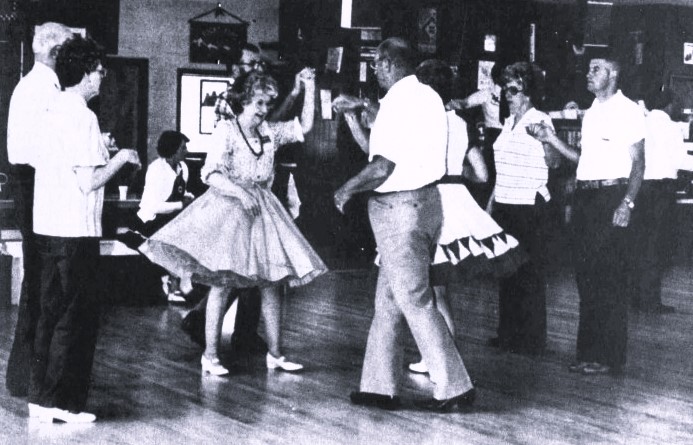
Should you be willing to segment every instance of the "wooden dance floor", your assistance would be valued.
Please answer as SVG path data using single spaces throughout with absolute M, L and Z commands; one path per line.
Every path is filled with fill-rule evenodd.
M 367 333 L 372 314 L 375 276 L 371 269 L 337 270 L 290 294 L 286 300 L 284 342 L 286 355 L 307 365 L 305 372 L 295 375 L 265 370 L 261 356 L 245 367 L 236 367 L 229 377 L 201 377 L 199 360 L 201 351 L 179 328 L 185 308 L 161 304 L 156 306 L 112 305 L 106 308 L 99 339 L 88 409 L 100 418 L 92 425 L 38 424 L 28 421 L 26 401 L 10 397 L 2 384 L 0 391 L 0 444 L 9 444 L 275 444 L 629 444 L 693 444 L 693 331 L 691 327 L 693 308 L 693 278 L 689 267 L 675 266 L 666 278 L 663 292 L 665 303 L 676 307 L 676 313 L 663 315 L 630 314 L 629 360 L 623 377 L 574 375 L 566 369 L 574 354 L 578 312 L 577 294 L 571 268 L 557 267 L 551 274 L 548 295 L 549 352 L 539 358 L 500 352 L 484 344 L 494 334 L 497 306 L 494 280 L 482 277 L 450 289 L 459 332 L 457 340 L 479 393 L 474 413 L 435 414 L 416 411 L 410 400 L 429 394 L 431 385 L 425 376 L 407 375 L 403 382 L 404 410 L 390 412 L 350 405 L 347 394 L 357 389 Z M 0 372 L 4 375 L 16 318 L 16 307 L 0 311 Z M 418 358 L 410 337 L 406 341 L 409 360 Z

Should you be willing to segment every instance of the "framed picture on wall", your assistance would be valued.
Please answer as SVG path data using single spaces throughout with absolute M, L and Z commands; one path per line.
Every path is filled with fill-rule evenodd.
M 178 69 L 178 103 L 177 124 L 178 130 L 186 135 L 190 140 L 187 145 L 190 152 L 195 153 L 206 153 L 211 135 L 216 124 L 215 105 L 219 96 L 227 90 L 233 83 L 233 78 L 221 71 L 185 69 Z
M 437 9 L 432 7 L 418 9 L 417 28 L 418 40 L 417 44 L 418 50 L 424 53 L 432 54 L 437 51 L 438 21 Z
M 223 63 L 233 57 L 247 41 L 247 24 L 243 23 L 221 23 L 199 22 L 190 22 L 190 37 L 189 58 L 191 63 Z

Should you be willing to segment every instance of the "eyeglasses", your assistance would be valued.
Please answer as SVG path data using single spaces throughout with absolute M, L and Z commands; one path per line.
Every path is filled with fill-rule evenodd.
M 503 91 L 510 94 L 510 95 L 514 96 L 521 92 L 525 91 L 524 90 L 514 86 L 511 86 L 507 87 L 507 86 L 502 88 Z
M 95 72 L 99 74 L 102 78 L 105 78 L 107 76 L 108 72 L 108 70 L 107 69 L 102 67 L 94 71 Z
M 384 57 L 379 58 L 377 57 L 376 57 L 369 63 L 369 67 L 374 70 L 377 70 L 377 64 L 382 61 L 388 59 Z
M 263 61 L 252 61 L 250 62 L 243 62 L 239 63 L 239 65 L 248 66 L 255 69 L 260 68 L 265 68 L 267 64 Z

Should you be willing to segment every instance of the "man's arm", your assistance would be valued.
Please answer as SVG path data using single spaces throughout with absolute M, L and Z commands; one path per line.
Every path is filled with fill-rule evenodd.
M 395 164 L 386 158 L 376 155 L 371 162 L 364 167 L 358 174 L 350 179 L 334 193 L 334 199 L 335 204 L 340 213 L 344 213 L 344 207 L 354 194 L 361 192 L 374 190 L 386 181 L 394 170 Z
M 77 176 L 79 186 L 83 193 L 88 193 L 104 186 L 125 164 L 130 163 L 139 167 L 141 166 L 138 154 L 135 150 L 129 149 L 121 149 L 116 154 L 107 164 L 97 167 L 77 167 L 74 169 Z
M 645 167 L 644 146 L 644 140 L 640 140 L 629 147 L 629 152 L 631 157 L 632 163 L 626 194 L 621 202 L 615 210 L 612 222 L 614 226 L 623 227 L 627 227 L 630 221 L 633 204 L 640 190 L 644 176 Z

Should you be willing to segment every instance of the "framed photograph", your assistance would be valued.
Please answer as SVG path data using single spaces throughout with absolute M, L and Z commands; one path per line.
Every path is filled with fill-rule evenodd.
M 693 77 L 676 75 L 671 75 L 670 77 L 669 86 L 673 95 L 673 100 L 674 116 L 671 117 L 675 120 L 684 121 L 688 121 L 688 117 L 693 109 Z
M 189 58 L 192 63 L 223 63 L 233 57 L 247 41 L 247 24 L 243 23 L 221 23 L 199 22 L 190 22 L 190 37 Z
M 693 64 L 693 43 L 689 42 L 685 42 L 684 44 L 683 55 L 683 63 L 686 64 Z
M 424 53 L 432 54 L 437 51 L 438 23 L 437 8 L 421 8 L 418 12 L 417 24 L 418 44 L 418 50 Z
M 187 145 L 190 153 L 206 153 L 209 140 L 216 124 L 215 105 L 219 96 L 227 90 L 233 83 L 233 78 L 221 71 L 196 70 L 192 69 L 178 69 L 178 103 L 177 124 L 178 130 L 186 135 L 190 140 Z

